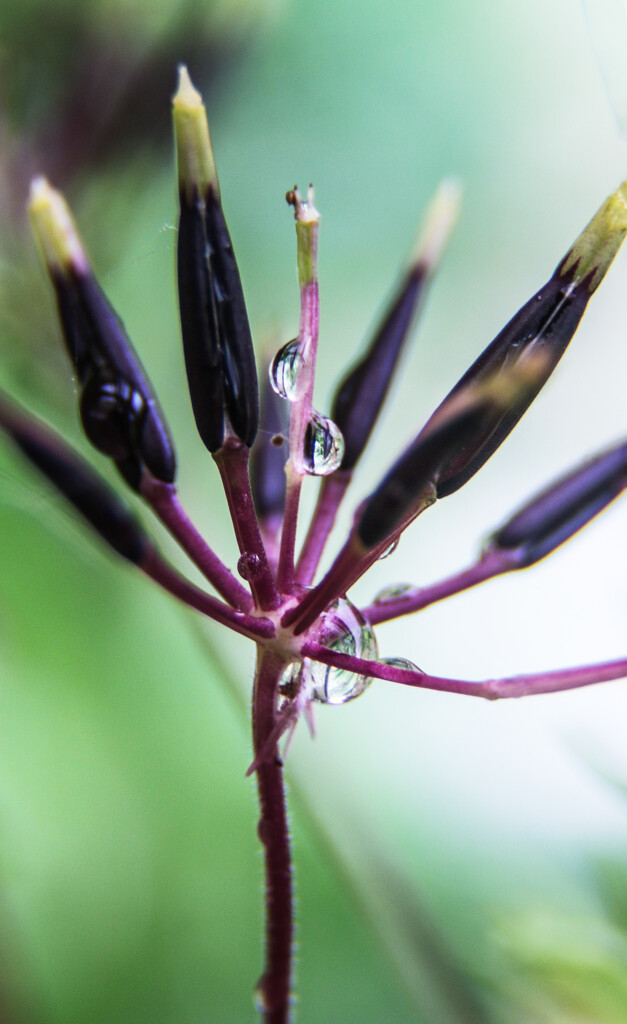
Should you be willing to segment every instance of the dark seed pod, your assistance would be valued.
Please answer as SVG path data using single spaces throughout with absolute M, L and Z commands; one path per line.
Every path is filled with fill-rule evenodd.
M 487 548 L 516 552 L 517 567 L 526 567 L 539 561 L 566 541 L 611 503 L 627 486 L 627 442 L 623 442 L 588 461 L 547 488 L 525 505 L 502 526 L 488 541 Z
M 289 453 L 286 438 L 288 427 L 288 412 L 287 404 L 273 389 L 266 374 L 261 390 L 260 431 L 251 452 L 250 470 L 251 474 L 251 486 L 256 513 L 262 521 L 282 516 L 285 503 L 286 485 L 285 466 Z
M 137 487 L 145 470 L 158 480 L 171 484 L 175 476 L 175 455 L 165 420 L 147 376 L 122 324 L 97 283 L 62 196 L 41 179 L 33 184 L 30 207 L 34 228 L 42 247 L 55 293 L 66 346 L 75 369 L 79 387 L 81 418 L 88 438 L 102 453 L 133 467 L 133 486 Z
M 174 121 L 179 171 L 180 219 L 178 242 L 178 282 L 182 335 L 191 402 L 200 436 L 209 451 L 215 452 L 222 447 L 226 434 L 233 432 L 248 448 L 252 445 L 258 428 L 259 410 L 257 377 L 250 329 L 240 277 L 222 207 L 204 107 L 200 96 L 192 85 L 186 70 L 182 67 L 178 91 L 174 99 Z
M 152 542 L 137 519 L 102 478 L 52 430 L 39 421 L 25 413 L 0 393 L 0 425 L 30 462 L 48 479 L 84 519 L 117 554 L 137 565 L 142 565 L 153 547 Z
M 540 357 L 545 367 L 529 388 L 515 396 L 510 407 L 501 411 L 469 444 L 453 455 L 448 463 L 442 467 L 438 483 L 438 498 L 455 492 L 480 469 L 512 430 L 542 388 L 557 365 L 574 334 L 591 296 L 609 267 L 627 231 L 627 183 L 608 198 L 568 253 L 546 285 L 525 304 L 473 364 L 444 400 L 425 427 L 423 432 L 428 433 L 446 413 L 448 405 L 470 387 L 478 385 L 523 364 L 528 357 Z

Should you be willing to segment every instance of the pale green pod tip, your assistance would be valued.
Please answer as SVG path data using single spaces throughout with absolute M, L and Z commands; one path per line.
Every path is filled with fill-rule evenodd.
M 44 177 L 37 177 L 32 181 L 28 203 L 28 210 L 33 230 L 40 247 L 48 269 L 66 273 L 71 269 L 86 272 L 89 268 L 89 263 L 74 220 L 64 196 L 50 185 Z
M 564 276 L 573 270 L 575 283 L 589 278 L 588 288 L 591 293 L 597 288 L 609 268 L 627 233 L 627 180 L 606 200 L 573 245 L 560 268 L 560 275 Z
M 201 95 L 193 85 L 185 65 L 180 65 L 178 88 L 173 98 L 173 119 L 177 158 L 179 187 L 191 203 L 196 192 L 203 197 L 210 187 L 219 199 L 219 187 L 206 112 Z

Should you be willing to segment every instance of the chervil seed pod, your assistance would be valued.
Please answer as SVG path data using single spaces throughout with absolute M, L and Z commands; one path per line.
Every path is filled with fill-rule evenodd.
M 145 561 L 153 548 L 152 542 L 137 519 L 107 483 L 75 452 L 50 429 L 29 414 L 27 415 L 0 393 L 0 426 L 31 463 L 49 480 L 108 546 L 121 556 L 137 566 Z
M 627 181 L 605 202 L 573 245 L 545 286 L 525 304 L 472 365 L 440 405 L 424 428 L 425 433 L 432 429 L 446 413 L 447 405 L 468 387 L 520 363 L 530 353 L 541 353 L 545 356 L 546 374 L 537 379 L 535 387 L 492 422 L 487 423 L 483 435 L 477 436 L 471 445 L 454 455 L 441 473 L 438 485 L 438 498 L 451 494 L 469 480 L 485 463 L 511 431 L 544 385 L 558 363 L 574 334 L 591 296 L 605 275 L 627 232 Z
M 527 567 L 541 560 L 576 533 L 616 498 L 627 486 L 627 441 L 593 458 L 562 478 L 529 501 L 488 539 L 486 551 L 498 550 L 513 555 L 515 568 Z
M 67 349 L 74 366 L 79 385 L 79 406 L 82 423 L 88 438 L 97 449 L 112 459 L 127 482 L 138 491 L 144 470 L 161 482 L 172 483 L 175 475 L 175 454 L 166 423 L 146 374 L 119 319 L 98 285 L 66 202 L 43 178 L 33 181 L 29 205 L 29 210 L 35 234 L 40 244 L 57 299 L 58 310 Z
M 172 102 L 179 177 L 180 216 L 178 240 L 178 287 L 182 335 L 189 390 L 198 431 L 208 450 L 213 453 L 221 448 L 228 433 L 232 433 L 247 446 L 251 446 L 256 436 L 259 415 L 257 377 L 251 336 L 240 277 L 222 207 L 205 109 L 200 95 L 193 87 L 186 69 L 181 66 L 178 90 Z

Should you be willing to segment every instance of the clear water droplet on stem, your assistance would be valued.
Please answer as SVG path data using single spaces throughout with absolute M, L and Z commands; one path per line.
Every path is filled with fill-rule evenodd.
M 323 630 L 321 636 L 321 642 L 332 650 L 368 660 L 376 660 L 378 653 L 376 639 L 372 630 L 357 608 L 345 598 L 337 601 L 323 617 Z M 315 662 L 306 662 L 313 686 L 313 698 L 320 703 L 337 705 L 345 703 L 361 695 L 372 684 L 372 678 L 356 673 Z
M 270 383 L 275 392 L 281 397 L 292 402 L 298 400 L 304 392 L 304 385 L 303 376 L 300 372 L 304 363 L 304 357 L 298 339 L 293 339 L 277 351 L 270 368 Z
M 313 412 L 312 417 L 307 427 L 304 443 L 304 469 L 309 475 L 320 476 L 326 476 L 338 469 L 341 464 L 344 453 L 344 439 L 338 426 L 331 420 Z
M 408 659 L 401 657 L 393 657 L 389 658 L 380 659 L 380 663 L 385 665 L 423 675 L 424 673 L 417 665 Z
M 387 586 L 378 592 L 374 599 L 374 604 L 381 604 L 401 598 L 416 589 L 410 584 L 404 583 Z
M 237 569 L 240 576 L 244 579 L 250 582 L 259 578 L 262 572 L 262 565 L 260 557 L 256 553 L 244 552 L 240 557 L 237 564 Z
M 397 538 L 387 547 L 379 557 L 379 560 L 383 560 L 387 558 L 395 552 L 399 546 L 400 538 Z

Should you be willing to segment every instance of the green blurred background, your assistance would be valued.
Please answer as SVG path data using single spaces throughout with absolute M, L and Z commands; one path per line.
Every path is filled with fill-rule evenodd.
M 604 92 L 581 6 L 571 0 L 427 0 L 364 4 L 354 0 L 57 1 L 27 0 L 0 13 L 1 383 L 81 445 L 70 381 L 47 286 L 21 212 L 31 174 L 43 171 L 68 193 L 103 281 L 151 374 L 178 441 L 181 495 L 219 553 L 234 563 L 234 547 L 214 469 L 194 433 L 180 353 L 174 285 L 175 192 L 168 120 L 177 61 L 184 60 L 206 96 L 227 212 L 260 348 L 293 335 L 298 314 L 293 223 L 283 197 L 287 187 L 314 181 L 321 215 L 322 334 L 317 404 L 325 412 L 334 379 L 357 350 L 409 247 L 425 204 L 441 176 L 456 172 L 466 184 L 463 216 L 404 368 L 342 521 L 486 342 L 545 279 L 605 196 L 627 173 L 627 148 Z M 261 966 L 261 861 L 255 834 L 255 785 L 243 775 L 251 756 L 246 706 L 253 660 L 251 647 L 203 624 L 104 554 L 4 444 L 0 463 L 0 1019 L 8 1024 L 247 1022 L 254 1019 L 251 990 Z M 627 1022 L 627 752 L 624 740 L 627 688 L 621 682 L 565 695 L 491 705 L 378 683 L 354 706 L 320 709 L 316 742 L 300 730 L 288 761 L 298 897 L 297 1018 L 303 1022 L 615 1024 Z M 624 656 L 626 601 L 624 506 L 618 504 L 576 541 L 542 565 L 378 630 L 381 655 L 405 655 L 433 673 L 482 678 Z M 463 491 L 427 514 L 354 593 L 363 602 L 391 581 L 427 582 L 468 563 L 486 532 L 549 478 L 625 433 L 625 256 L 619 256 L 555 377 L 504 447 Z

